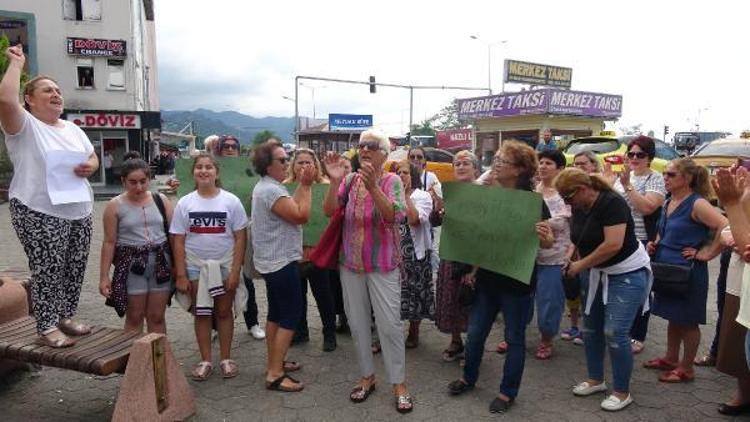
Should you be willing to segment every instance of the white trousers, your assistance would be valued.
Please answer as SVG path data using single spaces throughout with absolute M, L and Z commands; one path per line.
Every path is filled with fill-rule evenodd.
M 355 273 L 341 266 L 340 273 L 345 310 L 356 351 L 362 377 L 373 375 L 375 371 L 371 346 L 371 307 L 374 313 L 377 331 L 381 344 L 387 379 L 390 384 L 402 384 L 405 378 L 405 348 L 403 326 L 400 316 L 401 289 L 399 269 L 386 273 L 375 272 L 371 273 Z

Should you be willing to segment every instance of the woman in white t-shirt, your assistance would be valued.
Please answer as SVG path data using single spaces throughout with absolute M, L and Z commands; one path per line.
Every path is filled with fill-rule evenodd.
M 193 160 L 192 172 L 196 185 L 196 190 L 181 198 L 175 208 L 169 232 L 174 236 L 174 271 L 177 290 L 184 293 L 190 293 L 192 308 L 195 318 L 195 332 L 202 360 L 193 368 L 192 378 L 197 381 L 204 381 L 212 373 L 211 344 L 212 322 L 215 318 L 219 339 L 221 361 L 220 366 L 224 379 L 238 375 L 238 366 L 230 357 L 234 325 L 232 308 L 236 289 L 238 288 L 246 243 L 247 216 L 241 201 L 235 195 L 220 188 L 218 161 L 207 153 L 202 153 Z
M 18 101 L 21 75 L 25 61 L 21 44 L 7 49 L 8 68 L 0 84 L 0 125 L 6 137 L 5 142 L 15 170 L 9 191 L 12 224 L 27 256 L 31 273 L 31 288 L 32 310 L 37 321 L 38 343 L 55 348 L 72 346 L 76 341 L 71 337 L 90 333 L 91 327 L 71 319 L 76 313 L 90 247 L 92 224 L 93 195 L 87 179 L 98 169 L 99 163 L 91 143 L 84 132 L 73 123 L 59 119 L 64 107 L 63 96 L 57 83 L 48 76 L 39 76 L 29 81 L 24 88 L 24 107 Z M 78 188 L 78 194 L 71 194 L 68 189 Z

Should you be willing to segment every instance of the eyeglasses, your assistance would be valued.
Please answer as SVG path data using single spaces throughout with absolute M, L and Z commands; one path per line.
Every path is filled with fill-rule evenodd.
M 412 160 L 416 160 L 420 161 L 425 159 L 424 155 L 419 154 L 415 154 L 413 155 L 409 155 L 409 159 Z
M 277 160 L 278 161 L 282 164 L 288 163 L 289 159 L 288 157 L 279 157 L 277 158 L 273 158 L 273 160 Z
M 666 171 L 662 173 L 665 178 L 673 178 L 677 177 L 678 173 L 673 171 Z
M 363 149 L 371 151 L 378 151 L 382 148 L 380 148 L 380 143 L 377 141 L 372 140 L 374 141 L 363 141 L 359 142 L 358 147 L 359 149 Z
M 648 157 L 648 154 L 644 152 L 628 152 L 626 156 L 630 159 L 638 158 L 636 159 L 643 159 Z
M 226 143 L 222 145 L 222 149 L 238 149 L 238 145 L 234 143 Z
M 563 194 L 561 191 L 560 194 L 563 199 L 565 203 L 569 203 L 578 192 L 578 188 L 577 188 L 573 190 L 573 191 L 566 194 Z
M 493 163 L 505 166 L 516 166 L 516 164 L 515 162 L 504 159 L 498 158 L 500 157 L 496 157 L 493 159 Z

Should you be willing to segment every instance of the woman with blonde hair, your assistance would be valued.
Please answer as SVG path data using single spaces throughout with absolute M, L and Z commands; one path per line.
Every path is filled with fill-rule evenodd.
M 629 392 L 629 385 L 633 363 L 629 332 L 640 306 L 645 303 L 650 282 L 649 258 L 643 246 L 636 238 L 634 221 L 627 202 L 611 188 L 607 182 L 595 175 L 590 175 L 577 168 L 569 168 L 562 171 L 555 180 L 555 186 L 561 197 L 572 207 L 571 238 L 577 251 L 565 271 L 570 278 L 582 273 L 581 283 L 584 301 L 584 347 L 586 355 L 588 378 L 573 388 L 573 395 L 586 396 L 608 390 L 604 380 L 604 362 L 605 347 L 609 347 L 614 385 L 612 393 L 599 404 L 606 411 L 619 411 L 634 401 Z
M 462 358 L 464 351 L 464 344 L 460 334 L 467 331 L 469 316 L 469 306 L 461 301 L 461 291 L 469 288 L 470 280 L 466 280 L 464 276 L 472 270 L 470 265 L 441 259 L 436 282 L 436 298 L 435 321 L 438 330 L 447 334 L 451 334 L 451 342 L 442 355 L 443 360 L 449 362 Z M 461 183 L 474 183 L 482 170 L 479 161 L 475 155 L 469 151 L 464 150 L 455 154 L 453 161 L 453 169 L 455 180 Z M 442 208 L 438 212 L 442 212 Z
M 309 341 L 309 333 L 307 317 L 307 300 L 308 282 L 312 290 L 320 316 L 323 328 L 323 351 L 329 352 L 335 350 L 337 346 L 335 333 L 336 323 L 335 305 L 328 270 L 317 267 L 309 260 L 309 255 L 315 247 L 312 246 L 303 246 L 303 256 L 299 263 L 299 269 L 303 306 L 302 318 L 292 340 L 292 345 Z M 323 175 L 320 161 L 313 150 L 306 148 L 297 148 L 293 154 L 289 172 L 284 184 L 299 183 L 302 173 L 307 169 L 314 172 L 313 184 L 330 183 Z M 311 206 L 322 206 L 318 203 Z
M 721 232 L 728 220 L 705 199 L 711 193 L 707 170 L 689 159 L 676 159 L 668 165 L 664 173 L 665 188 L 672 196 L 665 202 L 656 240 L 649 243 L 648 248 L 655 262 L 686 266 L 690 266 L 689 291 L 683 296 L 662 292 L 655 288 L 654 302 L 652 313 L 668 320 L 667 350 L 665 355 L 645 362 L 643 367 L 665 371 L 658 377 L 661 382 L 676 383 L 694 380 L 694 361 L 700 342 L 701 335 L 699 325 L 706 323 L 706 305 L 708 290 L 708 262 L 721 252 Z M 680 345 L 683 345 L 683 359 L 679 359 Z

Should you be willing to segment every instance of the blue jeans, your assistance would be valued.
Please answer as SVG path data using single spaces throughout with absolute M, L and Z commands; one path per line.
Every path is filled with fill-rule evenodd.
M 565 307 L 565 294 L 562 282 L 562 265 L 537 265 L 537 284 L 535 294 L 535 300 L 537 311 L 537 321 L 539 330 L 544 337 L 553 337 L 558 334 Z
M 475 299 L 470 312 L 467 340 L 465 350 L 464 382 L 473 386 L 477 381 L 485 343 L 498 312 L 502 312 L 505 325 L 505 340 L 508 344 L 508 349 L 504 363 L 503 376 L 499 391 L 512 399 L 517 396 L 523 374 L 525 361 L 525 333 L 532 305 L 532 299 L 530 294 L 522 295 L 512 294 L 488 283 L 477 282 Z
M 624 393 L 629 391 L 629 385 L 633 364 L 633 357 L 631 349 L 629 332 L 638 311 L 646 296 L 647 278 L 647 272 L 645 268 L 631 272 L 615 275 L 609 275 L 608 302 L 605 306 L 602 298 L 603 286 L 599 286 L 589 314 L 584 316 L 584 326 L 583 333 L 588 373 L 588 378 L 598 381 L 604 381 L 604 365 L 605 345 L 609 348 L 613 377 L 613 386 L 615 391 Z M 588 285 L 588 274 L 584 274 L 582 285 L 583 291 L 582 297 L 586 300 Z

